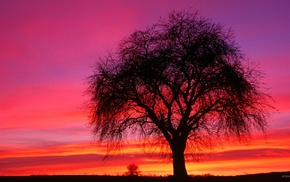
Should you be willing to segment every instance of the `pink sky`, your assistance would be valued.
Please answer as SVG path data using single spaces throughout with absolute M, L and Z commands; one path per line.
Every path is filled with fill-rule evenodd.
M 120 157 L 106 162 L 100 161 L 105 149 L 95 147 L 90 130 L 87 125 L 88 121 L 86 114 L 82 108 L 84 102 L 87 98 L 84 94 L 86 87 L 84 79 L 93 73 L 92 67 L 97 61 L 99 56 L 105 55 L 108 50 L 114 49 L 120 40 L 134 31 L 151 25 L 157 22 L 160 17 L 165 17 L 173 10 L 179 11 L 190 7 L 194 10 L 198 10 L 201 15 L 234 30 L 237 42 L 249 60 L 259 63 L 261 70 L 265 73 L 264 84 L 275 101 L 274 106 L 280 111 L 274 113 L 269 120 L 269 126 L 266 140 L 258 133 L 253 135 L 253 142 L 247 145 L 234 143 L 225 144 L 223 148 L 218 148 L 201 163 L 188 163 L 187 167 L 190 174 L 201 174 L 208 173 L 224 175 L 277 171 L 289 171 L 290 153 L 290 81 L 290 26 L 289 22 L 290 12 L 290 2 L 286 0 L 275 1 L 245 0 L 221 1 L 201 0 L 148 0 L 144 1 L 122 0 L 83 0 L 60 1 L 56 0 L 44 1 L 32 0 L 20 1 L 22 0 L 11 1 L 5 0 L 0 2 L 0 147 L 0 175 L 61 174 L 123 174 L 128 164 L 133 162 L 138 165 L 143 174 L 172 174 L 172 167 L 170 162 L 148 157 L 138 145 L 128 145 Z

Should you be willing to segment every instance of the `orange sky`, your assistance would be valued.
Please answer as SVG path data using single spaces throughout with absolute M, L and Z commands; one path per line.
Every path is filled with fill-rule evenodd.
M 126 170 L 126 166 L 131 163 L 137 164 L 143 175 L 165 175 L 172 174 L 172 167 L 170 159 L 161 159 L 157 156 L 148 157 L 144 152 L 141 144 L 132 142 L 126 145 L 119 156 L 110 159 L 102 162 L 103 153 L 106 153 L 106 148 L 96 147 L 96 144 L 87 142 L 89 143 L 79 143 L 63 145 L 42 147 L 33 147 L 21 148 L 21 150 L 9 150 L 2 152 L 0 160 L 1 162 L 1 175 L 16 175 L 39 174 L 99 174 L 122 175 Z M 288 135 L 289 128 L 287 129 L 278 129 L 273 132 L 269 132 L 267 137 L 256 135 L 251 142 L 243 144 L 235 143 L 227 143 L 212 150 L 204 151 L 209 153 L 204 155 L 202 161 L 198 162 L 187 162 L 187 169 L 190 174 L 206 174 L 208 173 L 216 175 L 233 175 L 277 171 L 284 171 L 288 169 L 288 165 L 290 161 L 290 150 L 286 143 L 290 142 Z
M 126 166 L 131 163 L 137 164 L 144 175 L 163 175 L 172 174 L 172 165 L 170 160 L 163 160 L 156 156 L 149 158 L 137 142 L 133 142 L 125 146 L 119 157 L 103 162 L 102 158 L 107 150 L 96 146 L 88 124 L 88 119 L 82 105 L 87 98 L 84 94 L 86 88 L 85 78 L 92 74 L 92 67 L 100 56 L 105 55 L 108 50 L 114 49 L 120 40 L 134 31 L 151 25 L 157 22 L 160 17 L 166 17 L 171 10 L 182 10 L 190 7 L 215 22 L 219 22 L 234 30 L 238 44 L 249 59 L 258 63 L 260 68 L 265 74 L 264 82 L 268 93 L 275 99 L 274 105 L 279 111 L 273 113 L 270 119 L 267 133 L 265 137 L 258 133 L 254 133 L 251 142 L 247 144 L 224 142 L 223 146 L 210 151 L 211 155 L 205 155 L 202 162 L 187 162 L 187 169 L 190 174 L 205 174 L 226 175 L 278 171 L 290 171 L 290 84 L 289 80 L 290 76 L 290 26 L 289 22 L 290 12 L 290 3 L 286 0 L 277 1 L 273 0 L 266 1 L 254 0 L 215 1 L 205 0 L 147 0 L 142 1 L 120 0 L 83 1 L 79 0 L 61 1 L 16 0 L 16 1 L 0 1 L 0 122 L 0 175 L 63 174 L 97 174 L 122 175 L 126 170 Z

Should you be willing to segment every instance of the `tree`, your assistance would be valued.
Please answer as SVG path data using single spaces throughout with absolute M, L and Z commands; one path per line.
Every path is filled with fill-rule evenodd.
M 220 24 L 213 23 L 195 13 L 183 12 L 172 12 L 167 19 L 162 19 L 157 23 L 142 31 L 136 31 L 121 41 L 116 51 L 99 60 L 94 74 L 88 78 L 90 100 L 89 105 L 91 122 L 95 135 L 99 142 L 107 142 L 109 147 L 120 147 L 122 142 L 130 133 L 159 144 L 169 146 L 173 163 L 174 176 L 179 177 L 187 176 L 185 164 L 185 152 L 194 154 L 196 149 L 208 146 L 210 139 L 229 138 L 235 137 L 239 141 L 244 141 L 254 129 L 265 131 L 268 108 L 272 107 L 267 103 L 268 95 L 263 93 L 260 81 L 261 75 L 259 71 L 247 61 L 236 44 L 231 30 L 224 30 Z
M 137 176 L 141 173 L 138 169 L 138 166 L 133 163 L 133 164 L 128 165 L 127 167 L 128 171 L 123 175 L 130 176 Z

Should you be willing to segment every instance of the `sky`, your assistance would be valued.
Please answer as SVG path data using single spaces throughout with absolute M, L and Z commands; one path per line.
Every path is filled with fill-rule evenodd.
M 211 151 L 209 155 L 205 155 L 203 161 L 197 162 L 187 161 L 187 167 L 188 173 L 194 175 L 198 174 L 233 175 L 280 171 L 290 171 L 290 52 L 290 0 L 284 0 L 215 0 L 98 0 L 52 0 L 48 1 L 30 0 L 0 0 L 0 161 L 0 175 L 65 174 L 75 174 L 122 175 L 130 163 L 136 163 L 143 175 L 172 175 L 172 165 L 171 161 L 154 156 L 150 157 L 144 153 L 141 142 L 133 141 L 125 145 L 119 156 L 106 161 L 101 161 L 107 149 L 96 144 L 88 124 L 89 120 L 83 106 L 88 97 L 84 93 L 87 87 L 85 79 L 93 73 L 93 67 L 100 57 L 115 49 L 120 40 L 137 30 L 141 30 L 157 22 L 161 17 L 165 17 L 174 10 L 179 11 L 190 8 L 213 22 L 218 22 L 224 25 L 225 30 L 231 28 L 235 33 L 235 39 L 243 52 L 249 60 L 259 64 L 259 68 L 264 74 L 263 82 L 265 87 L 274 100 L 272 104 L 278 111 L 271 111 L 271 116 L 268 120 L 268 128 L 266 134 L 253 133 L 251 142 L 244 144 L 229 141 Z

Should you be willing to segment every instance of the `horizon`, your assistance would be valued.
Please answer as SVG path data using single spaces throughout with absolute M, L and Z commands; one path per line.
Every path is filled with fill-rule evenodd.
M 134 176 L 122 174 L 109 175 L 103 174 L 73 174 L 69 175 L 65 174 L 40 174 L 20 175 L 11 175 L 13 176 L 0 175 L 0 177 L 47 177 L 45 176 L 51 177 L 55 177 L 59 176 L 60 177 L 65 176 L 63 177 L 78 176 L 86 176 L 105 177 L 137 177 L 160 178 L 164 178 L 173 177 L 173 175 L 172 174 L 158 175 L 153 174 L 145 175 L 141 173 L 142 174 L 136 175 L 132 175 Z M 227 175 L 213 175 L 209 173 L 199 174 L 191 174 L 187 176 L 190 177 L 239 177 L 243 176 L 262 175 L 277 174 L 281 174 L 282 176 L 281 175 L 282 179 L 285 175 L 286 179 L 289 175 L 288 174 L 290 171 L 279 171 L 275 172 L 267 172 L 251 173 L 247 174 Z
M 99 1 L 89 0 L 84 3 L 80 0 L 62 1 L 53 0 L 48 2 L 33 0 L 25 1 L 0 1 L 0 35 L 1 39 L 0 46 L 0 81 L 1 85 L 0 96 L 0 176 L 24 176 L 44 174 L 49 175 L 81 175 L 85 174 L 100 175 L 113 175 L 126 173 L 126 166 L 133 163 L 139 166 L 142 175 L 167 175 L 173 173 L 171 160 L 162 160 L 159 156 L 148 157 L 142 149 L 142 141 L 129 141 L 122 150 L 120 156 L 103 162 L 102 159 L 106 153 L 106 149 L 95 143 L 91 130 L 88 126 L 89 120 L 83 108 L 85 102 L 88 98 L 84 94 L 86 88 L 85 79 L 93 73 L 93 67 L 99 58 L 107 54 L 109 50 L 114 50 L 121 40 L 137 30 L 142 30 L 157 22 L 161 17 L 166 18 L 171 11 L 179 11 L 190 8 L 198 11 L 201 16 L 210 19 L 215 23 L 221 23 L 225 29 L 232 29 L 235 34 L 235 40 L 247 59 L 259 64 L 259 69 L 265 74 L 263 79 L 264 87 L 274 100 L 273 105 L 278 110 L 270 113 L 266 135 L 260 132 L 252 133 L 252 139 L 249 143 L 241 144 L 237 142 L 228 141 L 212 150 L 206 149 L 200 152 L 209 153 L 202 162 L 186 162 L 188 175 L 208 174 L 217 175 L 235 175 L 290 171 L 289 165 L 290 161 L 290 101 L 290 53 L 288 49 L 290 45 L 290 24 L 286 24 L 290 15 L 290 1 L 278 1 L 272 0 L 265 2 L 257 0 L 248 1 L 238 0 L 229 2 L 225 0 L 217 1 L 157 0 L 141 1 L 136 2 L 128 0 L 110 1 Z

